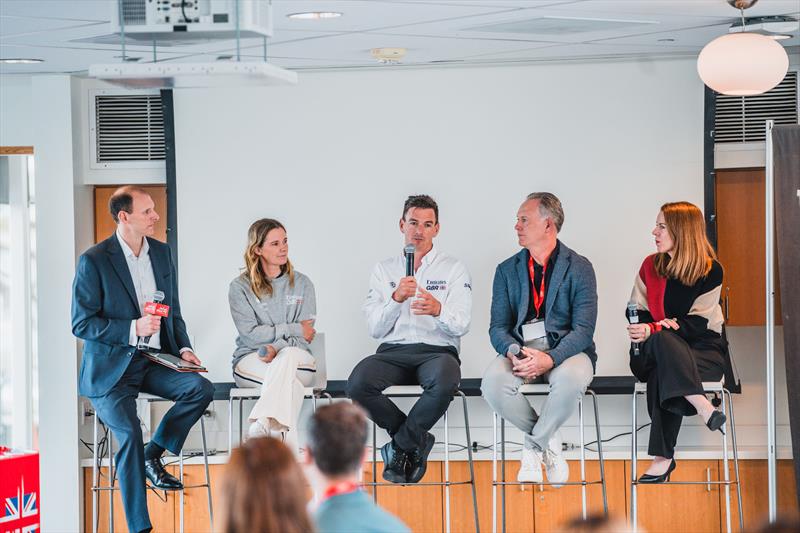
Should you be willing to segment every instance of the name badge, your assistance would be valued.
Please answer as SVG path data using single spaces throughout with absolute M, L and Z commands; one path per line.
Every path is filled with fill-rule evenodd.
M 522 329 L 523 341 L 526 343 L 546 336 L 544 320 L 538 319 L 522 325 Z

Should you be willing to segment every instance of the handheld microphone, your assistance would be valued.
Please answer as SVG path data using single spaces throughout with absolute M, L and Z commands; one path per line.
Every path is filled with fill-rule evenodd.
M 627 307 L 626 315 L 630 324 L 639 324 L 638 307 L 636 303 L 630 302 Z M 639 343 L 631 343 L 633 351 L 633 355 L 636 356 L 640 355 Z
M 267 354 L 267 350 L 266 346 L 261 346 L 258 350 L 257 355 L 260 357 L 265 357 Z
M 409 244 L 405 246 L 404 251 L 406 262 L 406 276 L 414 276 L 415 249 L 414 245 Z
M 170 306 L 160 303 L 165 299 L 165 294 L 161 291 L 156 290 L 153 294 L 152 301 L 145 303 L 144 308 L 145 313 L 156 315 L 162 317 L 168 317 Z M 148 335 L 147 337 L 140 337 L 136 347 L 141 350 L 145 350 L 150 347 L 148 346 L 152 335 Z
M 525 355 L 521 354 L 521 349 L 519 345 L 515 343 L 514 343 L 510 345 L 508 349 L 508 353 L 512 354 L 514 356 L 518 359 L 523 359 Z

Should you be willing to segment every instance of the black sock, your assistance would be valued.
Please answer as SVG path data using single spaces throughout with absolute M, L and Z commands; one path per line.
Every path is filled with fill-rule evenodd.
M 166 449 L 151 440 L 144 448 L 144 452 L 145 460 L 157 459 L 161 457 L 165 450 Z

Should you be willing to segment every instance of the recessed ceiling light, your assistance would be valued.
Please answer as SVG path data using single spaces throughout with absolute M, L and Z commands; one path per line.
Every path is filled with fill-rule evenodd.
M 30 58 L 0 58 L 0 63 L 9 64 L 36 64 L 44 62 L 44 59 Z
M 342 12 L 302 12 L 298 13 L 287 14 L 287 18 L 291 19 L 304 20 L 316 20 L 337 18 L 342 16 Z
M 661 38 L 663 39 L 658 39 L 658 42 L 675 42 L 676 39 L 672 38 Z
M 789 34 L 772 34 L 766 36 L 770 37 L 775 40 L 782 40 L 791 39 L 793 36 Z
M 374 48 L 370 50 L 371 56 L 381 63 L 388 64 L 397 64 L 403 59 L 407 52 L 407 48 L 393 47 L 385 47 L 383 48 Z

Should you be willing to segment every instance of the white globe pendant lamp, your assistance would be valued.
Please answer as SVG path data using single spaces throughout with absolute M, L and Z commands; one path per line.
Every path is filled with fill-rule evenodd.
M 742 32 L 718 37 L 705 46 L 698 57 L 697 68 L 701 79 L 709 87 L 719 93 L 736 96 L 751 96 L 765 93 L 780 83 L 787 73 L 789 64 L 788 56 L 783 47 L 774 40 L 766 36 L 754 33 Z M 727 0 L 734 6 L 742 10 L 753 5 L 758 0 Z

